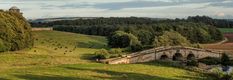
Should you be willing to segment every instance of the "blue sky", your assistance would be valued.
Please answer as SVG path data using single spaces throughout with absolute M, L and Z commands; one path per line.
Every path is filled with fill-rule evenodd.
M 184 18 L 188 16 L 201 15 L 206 15 L 217 18 L 233 18 L 233 0 L 0 0 L 0 8 L 3 9 L 8 9 L 12 6 L 16 6 L 20 8 L 24 14 L 25 17 L 29 19 L 39 18 L 58 17 L 126 17 L 133 16 L 144 17 L 165 18 Z

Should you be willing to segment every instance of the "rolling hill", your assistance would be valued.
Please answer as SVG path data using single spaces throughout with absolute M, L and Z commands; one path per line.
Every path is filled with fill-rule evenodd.
M 10 79 L 11 80 L 61 80 L 114 80 L 188 80 L 213 80 L 212 77 L 206 74 L 184 69 L 180 67 L 174 67 L 175 63 L 172 64 L 168 62 L 164 63 L 159 62 L 155 62 L 132 64 L 128 64 L 110 65 L 106 64 L 98 63 L 90 59 L 90 58 L 94 52 L 102 48 L 109 49 L 107 46 L 107 38 L 99 36 L 94 36 L 78 34 L 64 32 L 54 31 L 38 31 L 33 33 L 35 38 L 34 47 L 30 49 L 21 50 L 21 51 L 10 52 L 0 53 L 0 79 L 6 80 Z

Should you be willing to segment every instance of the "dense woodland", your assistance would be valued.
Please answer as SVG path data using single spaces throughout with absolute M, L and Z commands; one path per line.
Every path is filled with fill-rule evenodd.
M 0 13 L 0 52 L 6 51 L 10 51 L 19 50 L 25 48 L 31 47 L 33 44 L 33 38 L 31 33 L 31 29 L 30 25 L 26 20 L 21 14 L 12 12 L 4 11 L 1 10 Z
M 97 25 L 117 25 L 134 24 L 154 24 L 162 22 L 168 22 L 173 21 L 171 22 L 184 21 L 199 22 L 215 26 L 219 28 L 233 28 L 233 20 L 231 19 L 213 19 L 207 16 L 191 16 L 186 19 L 179 19 L 179 18 L 172 20 L 174 19 L 163 19 L 151 18 L 147 18 L 129 17 L 116 17 L 104 18 L 102 17 L 94 19 L 86 19 L 68 20 L 57 21 L 49 22 L 30 22 L 33 28 L 34 27 L 49 27 L 57 25 L 61 25 L 80 26 Z
M 219 28 L 233 28 L 233 21 L 230 19 L 213 19 L 207 16 L 196 16 L 194 17 L 188 17 L 187 21 L 188 20 L 189 21 L 196 22 L 200 22 L 211 25 L 215 26 Z
M 177 19 L 173 20 L 171 19 L 162 19 L 140 18 L 135 17 L 123 18 L 105 18 L 87 19 L 69 20 L 57 21 L 46 23 L 32 23 L 33 26 L 53 26 L 55 30 L 71 32 L 84 34 L 93 35 L 107 36 L 107 37 L 109 41 L 109 46 L 119 48 L 130 47 L 131 50 L 136 50 L 140 49 L 144 47 L 162 46 L 177 45 L 187 44 L 192 43 L 192 44 L 203 43 L 209 43 L 219 41 L 223 39 L 223 35 L 222 34 L 216 27 L 217 25 L 215 20 L 205 16 L 196 16 L 194 17 L 190 17 L 187 19 Z M 170 35 L 169 33 L 174 33 L 175 35 L 171 36 Z M 162 43 L 171 43 L 164 45 L 160 43 Z M 168 33 L 165 36 L 164 33 Z M 179 35 L 177 38 L 176 34 L 177 35 Z M 186 46 L 188 45 L 183 45 Z

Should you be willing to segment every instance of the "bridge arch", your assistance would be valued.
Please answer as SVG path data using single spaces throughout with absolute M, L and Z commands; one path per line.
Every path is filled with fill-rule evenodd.
M 182 57 L 183 59 L 183 55 L 180 53 L 175 53 L 172 58 L 173 61 L 179 61 L 183 60 Z
M 164 55 L 161 55 L 160 60 L 168 60 L 169 58 L 166 54 L 162 54 Z
M 188 53 L 187 60 L 195 60 L 196 57 L 195 56 L 193 53 L 190 53 L 189 55 Z

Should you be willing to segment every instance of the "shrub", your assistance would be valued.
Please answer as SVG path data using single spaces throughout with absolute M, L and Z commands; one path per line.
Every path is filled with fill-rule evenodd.
M 229 75 L 231 76 L 231 80 L 233 80 L 233 73 L 232 71 Z
M 127 33 L 123 31 L 117 31 L 115 32 L 108 37 L 108 41 L 109 41 L 108 45 L 111 47 L 116 48 L 124 48 L 132 46 L 141 45 L 141 43 L 138 39 L 137 37 L 130 33 Z
M 119 48 L 115 48 L 117 49 L 113 49 L 109 50 L 109 53 L 112 54 L 118 54 L 122 53 L 122 50 Z
M 97 59 L 105 59 L 109 58 L 122 57 L 123 55 L 123 50 L 119 48 L 115 48 L 117 49 L 109 49 L 111 50 L 102 49 L 96 52 L 95 51 L 95 55 L 94 58 Z
M 230 60 L 227 54 L 225 53 L 223 54 L 222 55 L 221 59 L 221 63 L 223 66 L 227 66 L 231 64 Z
M 98 59 L 105 59 L 110 58 L 110 56 L 109 52 L 105 49 L 102 49 L 96 52 L 95 53 L 95 57 L 93 58 Z
M 142 50 L 143 48 L 141 44 L 137 44 L 135 45 L 131 45 L 130 47 L 130 51 L 134 52 Z
M 204 47 L 200 44 L 198 43 L 196 44 L 192 44 L 192 47 L 197 48 L 202 48 Z
M 217 65 L 221 63 L 221 60 L 218 58 L 210 57 L 209 57 L 199 60 L 199 62 L 204 63 L 208 65 Z
M 229 66 L 233 66 L 233 60 L 230 60 L 229 62 Z
M 215 76 L 217 79 L 218 80 L 232 80 L 233 76 L 232 78 L 232 73 L 230 74 L 228 74 L 224 72 L 220 69 L 219 68 L 215 68 L 211 71 L 214 72 Z
M 112 49 L 108 51 L 110 54 L 110 58 L 119 57 L 121 56 L 123 51 L 121 50 L 123 49 L 118 48 L 116 49 Z
M 191 46 L 191 42 L 190 44 L 189 40 L 185 39 L 187 38 L 183 36 L 179 33 L 175 31 L 165 31 L 163 35 L 158 37 L 159 38 L 155 38 L 154 41 L 154 43 L 153 43 L 155 47 L 166 46 Z
M 187 61 L 187 66 L 198 66 L 198 61 L 194 60 L 191 60 Z

